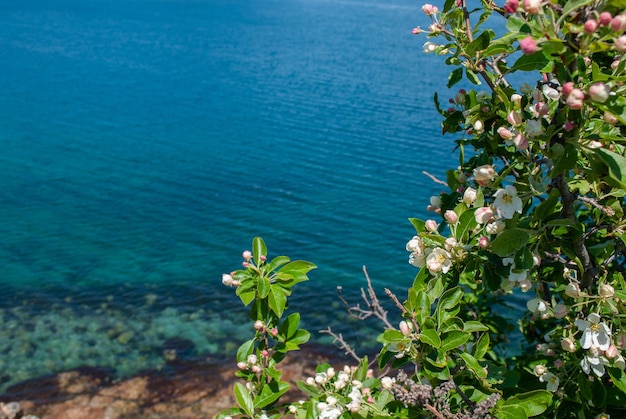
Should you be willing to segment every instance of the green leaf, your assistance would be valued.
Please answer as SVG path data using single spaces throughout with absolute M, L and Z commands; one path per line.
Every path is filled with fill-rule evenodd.
M 290 385 L 286 382 L 278 381 L 272 381 L 268 384 L 264 385 L 260 392 L 254 400 L 254 406 L 258 409 L 265 407 L 273 403 L 289 390 Z
M 466 234 L 477 226 L 477 223 L 474 214 L 476 210 L 470 210 L 463 212 L 459 218 L 459 221 L 456 227 L 455 236 L 456 240 L 460 243 L 466 243 L 467 239 Z
M 498 409 L 495 413 L 496 417 L 500 419 L 526 419 L 529 417 L 523 407 L 516 405 L 507 405 L 505 409 L 503 410 Z
M 605 368 L 611 378 L 615 386 L 624 393 L 626 394 L 626 374 L 621 370 L 617 368 Z
M 528 417 L 531 417 L 539 415 L 547 409 L 551 403 L 553 395 L 552 393 L 546 390 L 535 390 L 528 392 L 514 395 L 503 402 L 501 406 L 509 406 L 514 405 L 522 407 L 525 411 Z
M 440 349 L 442 352 L 446 352 L 452 349 L 458 348 L 460 346 L 466 343 L 469 339 L 471 335 L 470 333 L 461 331 L 452 331 L 447 333 L 442 342 Z
M 486 331 L 490 329 L 482 323 L 478 321 L 465 321 L 463 330 L 466 332 L 471 332 Z
M 382 337 L 383 342 L 392 342 L 403 341 L 407 338 L 399 331 L 394 329 L 388 329 L 383 332 Z
M 482 359 L 485 355 L 489 349 L 490 342 L 490 338 L 488 333 L 483 333 L 475 344 L 473 351 L 473 356 L 477 359 Z
M 300 314 L 297 312 L 289 315 L 282 323 L 279 328 L 279 332 L 288 339 L 295 335 L 298 329 L 300 322 Z
M 279 272 L 293 272 L 306 273 L 313 269 L 317 268 L 317 266 L 310 262 L 302 260 L 297 260 L 287 263 L 286 265 L 282 266 Z
M 505 257 L 512 254 L 512 253 L 521 248 L 527 243 L 531 236 L 524 230 L 516 228 L 512 228 L 504 231 L 498 235 L 491 245 L 494 253 L 501 257 Z
M 551 173 L 551 177 L 554 178 L 561 173 L 575 168 L 578 160 L 578 149 L 576 145 L 569 143 L 564 143 L 564 152 L 560 157 L 556 159 L 554 168 Z
M 470 371 L 471 370 L 478 378 L 486 378 L 487 375 L 484 369 L 473 356 L 468 353 L 461 353 L 460 356 L 463 360 Z
M 270 286 L 269 297 L 268 301 L 271 309 L 276 315 L 277 317 L 281 317 L 286 307 L 287 301 L 286 290 L 279 285 L 275 284 Z
M 291 337 L 290 338 L 288 343 L 290 343 L 298 346 L 302 344 L 307 343 L 310 339 L 310 333 L 307 331 L 303 329 L 298 329 L 296 333 Z
M 262 299 L 266 298 L 269 295 L 270 291 L 270 282 L 267 278 L 263 277 L 260 277 L 258 281 L 258 293 L 260 298 Z
M 246 306 L 249 305 L 255 298 L 256 294 L 254 289 L 238 287 L 236 293 L 240 298 L 245 307 Z
M 419 335 L 420 341 L 421 341 L 432 346 L 438 349 L 441 345 L 441 341 L 439 336 L 437 332 L 433 329 L 424 329 Z
M 602 148 L 595 149 L 597 156 L 608 166 L 610 176 L 621 184 L 622 188 L 626 188 L 626 157 L 606 149 Z
M 296 384 L 298 388 L 299 389 L 304 393 L 313 398 L 319 397 L 320 392 L 317 386 L 313 385 L 309 385 L 304 382 L 300 380 L 296 383 Z
M 255 339 L 250 339 L 242 344 L 238 349 L 237 354 L 237 362 L 246 362 L 247 359 L 249 355 L 253 353 L 254 347 Z
M 266 272 L 268 271 L 270 272 L 283 265 L 289 262 L 290 258 L 286 256 L 277 256 L 267 265 Z
M 522 55 L 515 63 L 512 68 L 512 71 L 533 71 L 542 69 L 548 62 L 548 60 L 541 51 L 539 51 L 532 54 L 526 55 Z
M 256 236 L 253 240 L 252 245 L 254 261 L 257 266 L 260 266 L 261 262 L 261 256 L 266 256 L 267 252 L 266 244 L 265 243 L 262 238 Z
M 458 313 L 458 309 L 454 314 L 453 312 L 463 296 L 463 290 L 459 287 L 455 287 L 446 291 L 441 297 L 438 302 L 437 307 L 435 312 L 436 314 L 438 325 L 441 326 L 448 318 L 453 317 Z
M 413 225 L 417 233 L 423 233 L 425 230 L 425 221 L 420 219 L 414 218 L 409 218 L 410 223 Z
M 241 383 L 237 382 L 234 387 L 234 392 L 236 400 L 238 404 L 243 410 L 247 415 L 253 417 L 254 415 L 254 403 L 252 398 L 249 392 L 245 386 Z
M 482 84 L 476 73 L 468 68 L 466 68 L 466 75 L 468 80 L 472 83 L 476 85 L 480 85 Z
M 476 56 L 477 52 L 485 50 L 489 45 L 495 33 L 491 30 L 485 30 L 464 48 L 468 56 Z
M 462 80 L 463 76 L 463 67 L 459 67 L 452 71 L 449 76 L 448 79 L 447 87 L 450 88 L 457 83 Z

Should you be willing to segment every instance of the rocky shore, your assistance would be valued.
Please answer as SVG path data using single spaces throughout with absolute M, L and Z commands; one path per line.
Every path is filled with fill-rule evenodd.
M 121 380 L 114 380 L 112 371 L 104 368 L 86 367 L 28 380 L 9 387 L 0 397 L 1 407 L 13 415 L 0 412 L 0 419 L 35 417 L 42 419 L 163 419 L 212 418 L 223 409 L 236 405 L 231 389 L 237 380 L 234 374 L 236 366 L 232 359 L 220 359 L 213 357 L 188 360 L 172 359 L 164 368 L 142 372 L 132 377 Z M 293 383 L 299 379 L 314 375 L 316 364 L 328 362 L 339 367 L 355 362 L 340 354 L 337 348 L 321 346 L 305 347 L 300 351 L 290 353 L 281 364 L 284 380 Z M 295 385 L 286 396 L 287 401 L 296 401 L 303 397 Z

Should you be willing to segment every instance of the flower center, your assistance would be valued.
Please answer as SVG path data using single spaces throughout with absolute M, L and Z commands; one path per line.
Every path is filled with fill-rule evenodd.
M 590 330 L 595 333 L 599 332 L 600 328 L 598 324 L 591 324 L 589 327 Z
M 510 195 L 506 194 L 505 193 L 502 197 L 503 202 L 506 204 L 511 204 L 512 200 L 512 197 Z

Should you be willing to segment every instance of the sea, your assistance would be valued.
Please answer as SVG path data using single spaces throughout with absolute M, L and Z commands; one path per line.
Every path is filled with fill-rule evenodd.
M 432 103 L 435 91 L 445 100 L 456 93 L 445 88 L 449 70 L 440 57 L 422 53 L 425 36 L 411 34 L 412 27 L 429 25 L 416 0 L 0 0 L 0 392 L 19 381 L 87 365 L 113 368 L 119 378 L 150 368 L 161 368 L 171 356 L 224 356 L 234 358 L 238 345 L 254 333 L 246 310 L 231 289 L 222 285 L 221 275 L 241 267 L 241 254 L 258 235 L 266 241 L 270 257 L 285 255 L 317 264 L 308 282 L 296 285 L 288 310 L 301 312 L 302 326 L 312 332 L 312 342 L 333 343 L 330 335 L 317 332 L 328 328 L 342 335 L 359 352 L 374 349 L 383 323 L 361 322 L 348 316 L 336 291 L 339 286 L 348 303 L 367 307 L 361 297 L 365 268 L 392 322 L 401 317 L 383 291 L 387 287 L 402 300 L 417 271 L 409 264 L 405 244 L 416 233 L 407 218 L 434 216 L 426 211 L 430 196 L 445 190 L 423 172 L 445 180 L 445 171 L 459 166 L 452 136 L 442 136 L 439 116 Z

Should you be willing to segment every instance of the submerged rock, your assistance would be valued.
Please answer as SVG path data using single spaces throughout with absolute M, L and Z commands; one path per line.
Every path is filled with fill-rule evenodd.
M 130 378 L 115 382 L 111 382 L 111 370 L 86 367 L 26 381 L 13 386 L 0 396 L 0 402 L 18 402 L 25 412 L 47 419 L 127 419 L 131 418 L 170 419 L 212 418 L 222 410 L 236 405 L 232 392 L 233 384 L 240 379 L 235 377 L 236 366 L 232 359 L 205 358 L 187 359 L 183 356 L 161 369 L 149 370 Z M 338 367 L 355 362 L 338 354 L 336 348 L 320 346 L 288 354 L 280 366 L 284 380 L 292 383 L 315 374 L 315 366 L 323 362 L 337 363 Z M 288 401 L 297 401 L 303 397 L 294 384 L 284 398 Z M 192 348 L 180 341 L 170 349 L 182 350 L 183 354 Z

